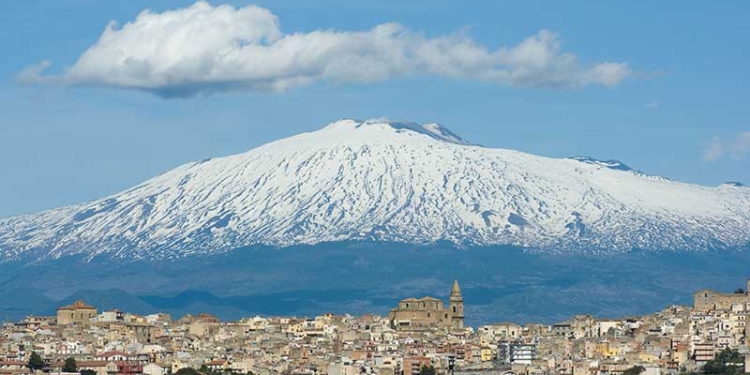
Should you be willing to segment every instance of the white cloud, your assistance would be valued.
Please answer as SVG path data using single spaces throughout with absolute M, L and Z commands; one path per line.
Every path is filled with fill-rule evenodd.
M 21 82 L 26 83 L 32 83 L 39 82 L 44 80 L 49 77 L 41 76 L 41 73 L 52 65 L 51 61 L 46 60 L 34 65 L 28 67 L 24 69 L 17 75 L 17 79 Z
M 732 139 L 728 141 L 724 141 L 719 137 L 717 136 L 712 139 L 703 150 L 703 156 L 704 160 L 709 162 L 716 161 L 728 155 L 735 160 L 742 160 L 744 156 L 750 153 L 750 131 L 747 132 L 739 133 Z
M 660 102 L 656 100 L 655 100 L 648 102 L 645 104 L 645 108 L 648 109 L 655 109 L 659 108 L 660 104 Z
M 24 70 L 17 78 L 26 83 L 55 81 L 67 85 L 96 85 L 145 90 L 164 96 L 188 96 L 196 93 L 238 89 L 261 91 L 282 91 L 321 81 L 344 83 L 349 82 L 375 82 L 403 76 L 432 75 L 492 82 L 511 86 L 571 88 L 591 85 L 614 86 L 633 74 L 628 64 L 620 62 L 606 62 L 590 65 L 581 64 L 573 53 L 562 51 L 559 39 L 554 33 L 543 30 L 514 46 L 490 50 L 461 33 L 435 37 L 428 37 L 395 24 L 381 24 L 368 31 L 346 31 L 324 30 L 286 34 L 281 31 L 277 17 L 267 10 L 256 6 L 237 8 L 227 5 L 216 6 L 200 1 L 187 8 L 157 14 L 145 9 L 135 20 L 120 27 L 113 21 L 107 26 L 97 42 L 81 55 L 74 65 L 59 75 L 44 75 L 48 62 Z
M 703 150 L 703 156 L 704 160 L 708 162 L 712 162 L 717 160 L 721 158 L 724 154 L 724 147 L 720 137 L 716 136 L 711 140 Z
M 735 159 L 742 159 L 746 154 L 750 153 L 750 131 L 738 134 L 731 144 L 730 152 Z

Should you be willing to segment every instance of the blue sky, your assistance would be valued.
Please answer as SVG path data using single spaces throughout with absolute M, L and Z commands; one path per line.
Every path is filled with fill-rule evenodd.
M 279 91 L 248 89 L 203 93 L 187 97 L 166 99 L 148 90 L 123 89 L 116 84 L 81 85 L 39 80 L 33 84 L 19 83 L 19 73 L 48 59 L 54 62 L 44 76 L 60 77 L 98 39 L 111 19 L 125 25 L 147 7 L 156 13 L 192 6 L 193 1 L 166 1 L 28 0 L 9 3 L 0 15 L 0 43 L 4 51 L 0 69 L 0 216 L 19 214 L 85 201 L 114 193 L 182 163 L 203 158 L 241 152 L 275 139 L 316 129 L 336 119 L 385 117 L 420 122 L 439 122 L 470 141 L 493 147 L 510 148 L 552 157 L 581 155 L 620 160 L 642 171 L 692 183 L 715 185 L 725 181 L 750 181 L 750 118 L 748 114 L 750 3 L 744 1 L 663 3 L 648 1 L 612 2 L 593 1 L 559 2 L 525 1 L 338 1 L 211 1 L 211 5 L 231 4 L 238 8 L 252 3 L 274 13 L 284 34 L 312 32 L 316 30 L 365 32 L 380 24 L 396 22 L 425 40 L 458 33 L 490 51 L 505 46 L 514 46 L 546 29 L 556 34 L 563 50 L 574 54 L 582 65 L 590 67 L 602 62 L 624 62 L 633 72 L 615 85 L 588 84 L 572 87 L 499 83 L 474 77 L 472 71 L 453 76 L 441 74 L 404 74 L 369 82 L 325 79 Z

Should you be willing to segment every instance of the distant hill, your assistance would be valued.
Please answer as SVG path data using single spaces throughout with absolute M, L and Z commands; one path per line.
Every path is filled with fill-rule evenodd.
M 401 244 L 369 243 L 336 243 L 293 247 L 285 249 L 247 248 L 220 255 L 187 258 L 161 262 L 139 262 L 120 264 L 58 260 L 43 264 L 16 267 L 14 272 L 1 274 L 0 302 L 17 298 L 16 307 L 0 309 L 0 320 L 19 317 L 27 314 L 52 313 L 56 307 L 82 299 L 102 309 L 118 308 L 137 313 L 167 312 L 175 317 L 206 312 L 228 320 L 257 315 L 285 315 L 312 316 L 329 312 L 340 314 L 387 313 L 402 298 L 428 295 L 447 299 L 452 280 L 458 277 L 465 298 L 467 324 L 472 325 L 503 321 L 555 323 L 576 314 L 592 314 L 604 317 L 616 317 L 654 312 L 673 304 L 691 304 L 693 291 L 709 288 L 731 292 L 744 285 L 749 274 L 750 251 L 676 252 L 636 252 L 607 256 L 556 256 L 530 253 L 510 247 L 456 249 L 447 245 L 430 248 Z M 63 296 L 53 302 L 35 295 L 34 291 L 44 291 L 47 296 Z M 6 293 L 30 286 L 26 295 Z

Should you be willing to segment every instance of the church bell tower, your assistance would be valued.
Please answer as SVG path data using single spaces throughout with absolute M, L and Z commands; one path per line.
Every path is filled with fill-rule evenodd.
M 454 280 L 453 286 L 451 292 L 449 299 L 449 306 L 451 317 L 451 323 L 452 327 L 460 329 L 464 327 L 464 302 L 459 285 L 457 280 Z

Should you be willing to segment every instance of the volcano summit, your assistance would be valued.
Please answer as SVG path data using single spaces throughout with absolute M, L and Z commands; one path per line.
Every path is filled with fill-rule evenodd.
M 339 120 L 319 130 L 276 141 L 241 154 L 185 164 L 123 192 L 91 202 L 0 220 L 0 255 L 4 260 L 61 258 L 68 255 L 101 256 L 128 259 L 163 259 L 224 252 L 257 243 L 279 247 L 294 245 L 356 240 L 429 244 L 444 240 L 459 246 L 511 245 L 551 252 L 620 252 L 635 249 L 658 250 L 700 250 L 743 247 L 750 241 L 750 188 L 729 184 L 707 188 L 640 173 L 614 160 L 603 161 L 582 157 L 557 160 L 512 150 L 488 148 L 472 144 L 439 125 L 379 121 Z

